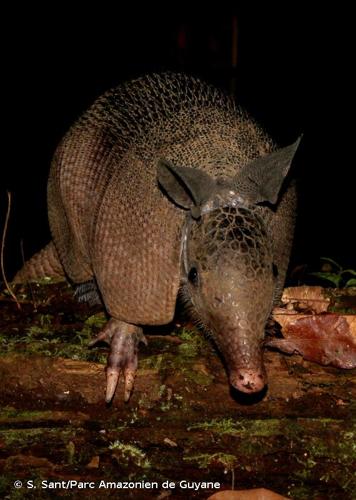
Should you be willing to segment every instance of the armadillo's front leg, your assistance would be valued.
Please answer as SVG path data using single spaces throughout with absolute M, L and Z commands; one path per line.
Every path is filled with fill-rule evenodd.
M 119 378 L 121 372 L 123 372 L 125 383 L 124 401 L 128 401 L 130 397 L 133 386 L 138 363 L 138 346 L 140 342 L 147 343 L 141 327 L 136 326 L 115 319 L 111 319 L 93 341 L 88 346 L 92 346 L 99 342 L 107 342 L 110 346 L 110 351 L 107 363 L 107 377 L 106 400 L 109 403 L 113 398 Z

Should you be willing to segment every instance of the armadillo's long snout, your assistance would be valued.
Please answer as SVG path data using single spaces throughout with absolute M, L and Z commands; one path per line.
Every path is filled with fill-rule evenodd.
M 252 394 L 260 392 L 265 386 L 267 382 L 267 376 L 264 367 L 260 369 L 238 369 L 231 371 L 229 379 L 230 379 L 230 384 L 236 389 L 244 393 Z

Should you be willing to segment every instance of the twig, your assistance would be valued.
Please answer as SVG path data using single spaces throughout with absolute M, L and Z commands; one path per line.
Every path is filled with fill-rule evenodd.
M 27 284 L 29 288 L 33 306 L 34 306 L 34 309 L 37 310 L 37 302 L 35 298 L 35 294 L 33 293 L 33 289 L 30 280 L 29 281 L 28 279 Z M 23 267 L 25 264 L 25 256 L 24 252 L 23 239 L 21 239 L 20 243 L 20 247 L 22 260 Z
M 4 254 L 5 242 L 7 231 L 8 223 L 10 215 L 11 205 L 11 192 L 7 191 L 8 200 L 8 204 L 2 236 L 1 243 L 0 262 L 1 270 L 1 274 L 6 288 L 9 293 L 16 303 L 18 309 L 21 310 L 20 304 L 16 296 L 13 291 L 12 291 L 6 278 L 4 266 Z

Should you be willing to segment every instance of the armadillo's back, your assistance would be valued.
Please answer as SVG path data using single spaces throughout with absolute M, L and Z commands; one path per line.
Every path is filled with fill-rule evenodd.
M 199 167 L 214 176 L 234 176 L 239 168 L 248 161 L 272 150 L 272 143 L 250 118 L 235 108 L 232 102 L 217 90 L 191 77 L 167 73 L 162 75 L 147 76 L 117 87 L 100 97 L 70 130 L 58 148 L 52 165 L 48 190 L 49 218 L 55 244 L 67 274 L 76 282 L 83 282 L 95 275 L 110 314 L 130 323 L 164 323 L 172 317 L 180 278 L 180 234 L 184 212 L 168 201 L 158 188 L 156 177 L 156 161 L 162 157 L 181 165 Z

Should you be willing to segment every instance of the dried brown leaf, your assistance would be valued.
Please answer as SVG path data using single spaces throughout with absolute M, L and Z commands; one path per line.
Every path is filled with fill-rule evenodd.
M 276 314 L 275 319 L 282 324 L 282 331 L 285 338 L 281 339 L 273 339 L 267 342 L 267 346 L 276 348 L 288 354 L 299 353 L 307 360 L 316 362 L 322 365 L 331 365 L 340 368 L 350 369 L 356 367 L 356 316 L 341 316 L 336 314 L 314 315 L 300 315 Z
M 288 310 L 301 311 L 306 310 L 314 312 L 318 314 L 327 311 L 330 303 L 330 298 L 325 295 L 325 290 L 319 286 L 300 286 L 296 287 L 289 287 L 284 290 L 281 303 L 286 304 Z
M 276 493 L 270 490 L 263 488 L 256 488 L 258 489 L 238 490 L 226 490 L 218 492 L 210 496 L 207 500 L 282 500 L 287 498 Z

